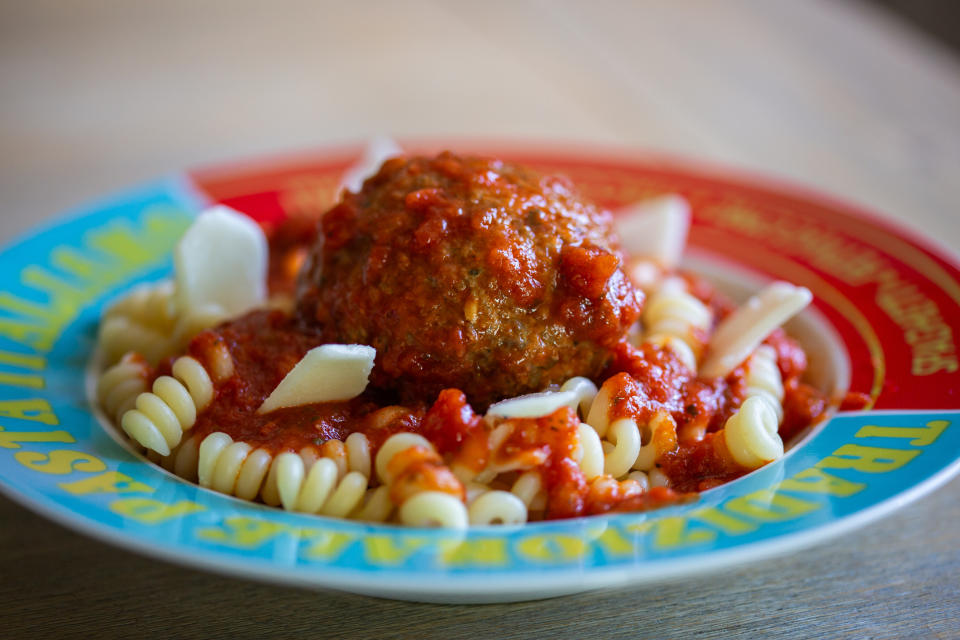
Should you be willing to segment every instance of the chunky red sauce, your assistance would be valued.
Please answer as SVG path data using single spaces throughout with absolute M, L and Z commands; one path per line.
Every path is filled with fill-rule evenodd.
M 322 219 L 322 240 L 315 245 L 311 225 L 299 218 L 267 231 L 271 240 L 270 293 L 299 299 L 298 312 L 256 311 L 197 335 L 188 352 L 214 371 L 218 350 L 226 349 L 233 362 L 233 375 L 217 380 L 215 396 L 192 430 L 201 438 L 216 430 L 275 453 L 317 447 L 359 431 L 368 436 L 374 453 L 391 434 L 404 431 L 423 434 L 437 450 L 415 449 L 397 459 L 395 501 L 423 484 L 463 497 L 464 487 L 451 471 L 461 467 L 475 473 L 492 464 L 518 459 L 536 462 L 547 498 L 545 518 L 564 518 L 615 511 L 644 510 L 679 501 L 746 473 L 731 457 L 719 430 L 745 399 L 745 372 L 742 366 L 723 379 L 699 379 L 668 350 L 628 344 L 624 333 L 639 315 L 642 297 L 623 276 L 620 256 L 610 242 L 607 215 L 577 199 L 566 182 L 493 161 L 458 158 L 446 153 L 433 160 L 391 161 L 356 194 L 350 194 Z M 511 434 L 493 450 L 490 441 L 491 428 L 471 405 L 483 410 L 491 400 L 542 389 L 579 373 L 612 388 L 610 421 L 627 417 L 644 426 L 667 413 L 671 419 L 643 437 L 656 439 L 663 454 L 657 462 L 673 487 L 641 490 L 631 481 L 588 482 L 574 459 L 580 419 L 567 408 L 541 418 L 511 419 Z M 309 349 L 331 341 L 372 344 L 379 350 L 372 387 L 351 401 L 285 408 L 261 416 L 256 409 Z M 766 340 L 777 353 L 785 390 L 782 436 L 785 441 L 823 417 L 827 405 L 821 393 L 800 381 L 807 364 L 803 349 L 779 329 Z M 703 279 L 686 276 L 690 290 L 714 311 L 715 322 L 731 312 L 734 306 Z M 845 406 L 856 406 L 864 399 L 848 396 Z M 294 286 L 298 271 L 301 278 L 299 294 Z M 170 371 L 168 362 L 156 374 Z
M 296 450 L 332 439 L 344 440 L 353 431 L 362 431 L 376 447 L 391 434 L 401 431 L 417 431 L 424 412 L 424 407 L 399 407 L 367 394 L 346 402 L 314 404 L 280 409 L 266 414 L 258 414 L 256 410 L 285 376 L 309 349 L 322 344 L 320 337 L 280 311 L 256 311 L 199 334 L 191 343 L 189 353 L 203 362 L 210 362 L 208 354 L 214 344 L 226 345 L 234 364 L 234 375 L 217 385 L 216 395 L 210 406 L 199 415 L 193 432 L 202 437 L 214 431 L 223 431 L 235 439 L 266 448 L 275 453 Z

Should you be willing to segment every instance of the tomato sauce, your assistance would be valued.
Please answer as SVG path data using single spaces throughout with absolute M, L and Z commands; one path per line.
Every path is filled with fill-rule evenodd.
M 279 311 L 256 311 L 197 335 L 189 346 L 189 353 L 203 362 L 213 343 L 225 345 L 233 361 L 234 375 L 217 385 L 215 397 L 208 408 L 199 415 L 193 430 L 200 438 L 214 431 L 223 431 L 235 439 L 268 449 L 272 452 L 293 451 L 332 439 L 343 440 L 353 431 L 363 431 L 376 447 L 391 434 L 401 431 L 418 431 L 424 412 L 423 406 L 408 408 L 385 405 L 384 399 L 366 394 L 345 402 L 323 403 L 284 408 L 265 414 L 256 413 L 258 408 L 284 377 L 309 350 L 323 343 L 318 334 L 303 326 L 295 319 Z

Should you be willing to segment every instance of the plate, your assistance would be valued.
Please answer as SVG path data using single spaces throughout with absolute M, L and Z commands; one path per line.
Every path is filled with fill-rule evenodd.
M 200 489 L 148 463 L 117 440 L 93 407 L 90 359 L 103 306 L 137 284 L 170 275 L 170 250 L 193 216 L 212 202 L 223 202 L 266 222 L 315 210 L 331 201 L 343 170 L 359 155 L 359 148 L 329 149 L 293 157 L 207 169 L 174 176 L 121 193 L 34 233 L 0 252 L 0 488 L 13 499 L 69 527 L 120 546 L 187 565 L 254 578 L 400 599 L 446 602 L 486 602 L 524 600 L 680 576 L 750 562 L 827 539 L 884 515 L 942 484 L 960 469 L 960 375 L 955 337 L 960 334 L 960 273 L 953 258 L 907 231 L 837 201 L 780 184 L 623 152 L 513 145 L 482 149 L 473 143 L 455 148 L 491 154 L 570 176 L 589 197 L 610 208 L 667 192 L 684 194 L 695 210 L 687 262 L 737 296 L 774 277 L 810 287 L 816 303 L 791 326 L 811 351 L 811 373 L 820 386 L 840 395 L 848 389 L 869 395 L 868 411 L 838 412 L 798 441 L 781 461 L 703 494 L 694 502 L 657 511 L 456 532 L 361 524 L 281 511 Z M 438 146 L 409 144 L 406 148 L 436 151 Z

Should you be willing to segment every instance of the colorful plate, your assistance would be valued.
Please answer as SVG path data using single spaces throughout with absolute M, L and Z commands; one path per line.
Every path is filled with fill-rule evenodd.
M 285 160 L 193 172 L 128 191 L 25 238 L 0 254 L 0 488 L 16 500 L 68 526 L 119 545 L 192 566 L 275 581 L 411 600 L 474 602 L 531 599 L 700 572 L 800 548 L 868 522 L 941 485 L 960 468 L 960 375 L 955 337 L 960 333 L 960 274 L 954 260 L 908 233 L 848 206 L 790 188 L 673 165 L 628 154 L 551 149 L 538 146 L 479 150 L 570 176 L 588 196 L 611 208 L 663 192 L 679 192 L 689 199 L 695 212 L 689 262 L 738 295 L 769 278 L 783 278 L 812 289 L 816 307 L 791 327 L 808 343 L 818 384 L 839 395 L 848 388 L 870 396 L 870 411 L 839 412 L 795 445 L 785 459 L 702 495 L 696 502 L 654 512 L 454 532 L 367 525 L 296 514 L 245 502 L 195 487 L 150 464 L 116 440 L 92 408 L 89 361 L 103 304 L 139 283 L 169 275 L 171 246 L 196 212 L 219 200 L 266 221 L 315 210 L 330 202 L 343 169 L 357 156 L 357 148 L 328 151 Z

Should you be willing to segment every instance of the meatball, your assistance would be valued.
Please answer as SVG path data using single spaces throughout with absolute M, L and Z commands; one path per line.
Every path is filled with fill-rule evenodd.
M 572 376 L 598 377 L 611 359 L 611 349 L 622 339 L 641 311 L 642 297 L 621 270 L 622 261 L 610 228 L 610 214 L 581 199 L 567 179 L 540 175 L 532 170 L 492 159 L 457 156 L 446 151 L 435 157 L 395 158 L 387 161 L 357 194 L 348 192 L 322 219 L 320 233 L 299 279 L 298 312 L 307 324 L 318 325 L 326 341 L 372 345 L 378 352 L 370 383 L 378 388 L 396 390 L 403 399 L 430 401 L 444 388 L 460 388 L 476 407 L 561 383 Z

